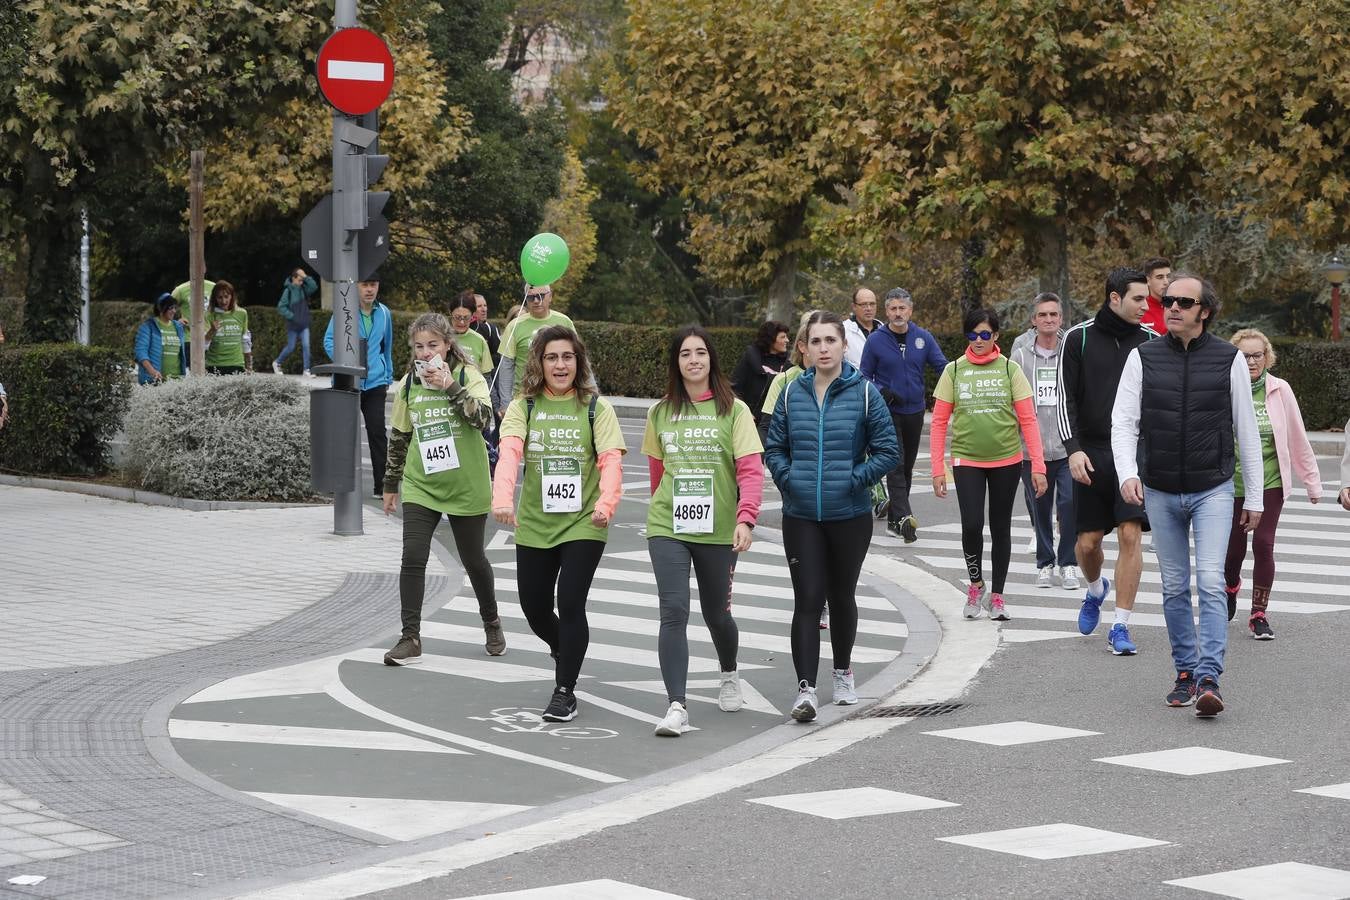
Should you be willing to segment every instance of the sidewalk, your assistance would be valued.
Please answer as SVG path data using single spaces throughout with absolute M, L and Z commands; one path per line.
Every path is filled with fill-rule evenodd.
M 178 760 L 162 731 L 166 709 L 188 693 L 235 675 L 345 650 L 390 628 L 389 610 L 396 607 L 401 531 L 398 521 L 367 511 L 362 539 L 332 536 L 330 507 L 193 512 L 48 490 L 0 485 L 0 541 L 7 559 L 2 601 L 6 624 L 0 640 L 0 877 L 41 876 L 47 881 L 33 886 L 4 885 L 5 896 L 117 897 L 178 895 L 237 879 L 283 875 L 293 865 L 367 849 L 368 843 L 213 788 Z M 427 574 L 444 577 L 448 570 L 433 556 Z

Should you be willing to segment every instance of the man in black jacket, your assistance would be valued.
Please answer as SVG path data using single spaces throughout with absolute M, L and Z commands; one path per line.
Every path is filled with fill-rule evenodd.
M 1077 623 L 1082 634 L 1091 634 L 1100 622 L 1101 606 L 1110 591 L 1111 581 L 1102 575 L 1104 535 L 1118 528 L 1119 553 L 1115 569 L 1116 591 L 1114 621 L 1106 644 L 1114 655 L 1133 655 L 1137 649 L 1129 634 L 1128 626 L 1142 572 L 1142 532 L 1150 527 L 1142 504 L 1127 503 L 1121 496 L 1111 449 L 1111 412 L 1122 370 L 1129 352 L 1155 335 L 1140 323 L 1148 307 L 1148 287 L 1143 271 L 1117 267 L 1106 278 L 1106 301 L 1094 318 L 1074 326 L 1065 334 L 1058 368 L 1059 428 L 1068 456 L 1069 469 L 1074 482 L 1074 508 L 1077 537 L 1074 556 L 1088 585 Z
M 1163 608 L 1177 679 L 1165 702 L 1176 708 L 1195 703 L 1197 716 L 1211 717 L 1224 709 L 1217 681 L 1223 670 L 1228 623 L 1223 563 L 1232 522 L 1236 444 L 1246 485 L 1263 483 L 1262 453 L 1246 362 L 1233 345 L 1210 334 L 1208 328 L 1220 306 L 1212 284 L 1196 276 L 1184 273 L 1174 275 L 1162 300 L 1168 336 L 1132 350 L 1122 373 L 1113 412 L 1112 447 L 1124 501 L 1148 504 L 1162 578 Z M 1246 491 L 1240 523 L 1248 533 L 1257 529 L 1263 509 L 1261 491 Z M 1190 550 L 1193 531 L 1199 613 L 1199 632 L 1192 617 Z

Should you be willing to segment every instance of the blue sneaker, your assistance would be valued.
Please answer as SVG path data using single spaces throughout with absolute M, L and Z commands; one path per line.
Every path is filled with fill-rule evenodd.
M 1081 635 L 1091 635 L 1100 622 L 1100 608 L 1110 591 L 1110 581 L 1103 576 L 1104 588 L 1103 594 L 1099 597 L 1094 597 L 1089 589 L 1086 594 L 1079 614 L 1078 625 Z
M 1137 651 L 1137 647 L 1131 640 L 1127 626 L 1123 623 L 1115 623 L 1109 632 L 1107 643 L 1108 647 L 1114 655 L 1134 655 Z

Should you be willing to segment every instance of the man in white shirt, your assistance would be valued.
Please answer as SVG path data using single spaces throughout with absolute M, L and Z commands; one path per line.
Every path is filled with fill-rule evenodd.
M 852 315 L 844 320 L 844 327 L 846 342 L 844 359 L 856 368 L 860 367 L 864 344 L 869 336 L 883 324 L 876 318 L 877 300 L 875 293 L 866 287 L 857 287 L 854 292 L 852 300 Z
M 1197 717 L 1212 717 L 1224 709 L 1217 681 L 1223 670 L 1228 624 L 1223 565 L 1232 520 L 1234 468 L 1240 463 L 1245 484 L 1262 483 L 1262 455 L 1247 367 L 1236 347 L 1208 333 L 1220 303 L 1210 282 L 1184 271 L 1173 275 L 1162 303 L 1168 335 L 1136 347 L 1127 357 L 1113 406 L 1111 444 L 1122 497 L 1129 503 L 1143 503 L 1147 509 L 1162 577 L 1163 607 L 1177 679 L 1165 702 L 1174 708 L 1195 704 Z M 1260 492 L 1248 490 L 1240 523 L 1250 533 L 1258 526 L 1263 508 Z M 1192 620 L 1190 551 L 1193 533 L 1199 601 L 1199 629 Z

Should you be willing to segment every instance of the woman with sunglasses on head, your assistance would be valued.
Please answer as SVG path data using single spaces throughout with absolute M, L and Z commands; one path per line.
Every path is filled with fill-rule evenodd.
M 1251 540 L 1253 567 L 1249 631 L 1256 640 L 1271 640 L 1275 637 L 1266 615 L 1275 573 L 1274 545 L 1281 509 L 1293 490 L 1295 477 L 1304 484 L 1310 503 L 1318 504 L 1322 493 L 1321 477 L 1295 395 L 1287 382 L 1269 373 L 1278 358 L 1273 347 L 1261 330 L 1241 329 L 1229 339 L 1244 356 L 1251 381 L 1252 397 L 1261 441 L 1264 481 L 1262 487 L 1264 511 Z M 1247 490 L 1256 488 L 1245 486 L 1240 465 L 1234 471 L 1234 515 L 1225 564 L 1225 583 L 1229 622 L 1235 617 L 1238 595 L 1242 585 L 1241 572 L 1247 553 L 1247 531 L 1240 522 Z
M 675 737 L 688 728 L 686 693 L 689 656 L 687 630 L 690 607 L 690 564 L 698 580 L 700 606 L 718 656 L 720 673 L 719 708 L 729 713 L 741 709 L 742 695 L 737 668 L 738 630 L 731 613 L 732 578 L 738 554 L 749 549 L 763 494 L 762 449 L 751 410 L 733 394 L 708 333 L 696 325 L 677 330 L 668 351 L 668 382 L 665 397 L 649 411 L 642 449 L 649 459 L 652 498 L 647 519 L 648 547 L 658 591 L 660 610 L 658 654 L 670 706 L 654 734 Z
M 622 456 L 627 449 L 612 406 L 599 396 L 584 344 L 570 327 L 552 325 L 539 329 L 529 347 L 520 396 L 509 404 L 501 424 L 500 456 L 493 483 L 492 512 L 498 523 L 514 526 L 519 601 L 532 631 L 546 644 L 555 660 L 555 689 L 542 717 L 548 721 L 569 721 L 577 715 L 575 688 L 589 643 L 586 604 L 591 583 L 605 548 L 608 527 L 622 496 Z M 513 502 L 519 464 L 525 464 L 523 484 L 518 504 Z
M 492 421 L 486 382 L 456 342 L 447 319 L 437 312 L 420 315 L 407 330 L 413 364 L 396 387 L 381 502 L 386 515 L 393 512 L 402 493 L 403 556 L 399 579 L 402 627 L 401 639 L 384 657 L 385 665 L 400 666 L 421 662 L 420 631 L 426 568 L 431 541 L 442 517 L 448 518 L 459 558 L 473 587 L 486 637 L 485 648 L 489 656 L 501 656 L 507 648 L 497 609 L 493 571 L 484 550 L 486 522 L 491 500 L 487 453 L 479 431 Z
M 820 616 L 827 603 L 830 608 L 834 703 L 847 706 L 857 702 L 851 659 L 857 628 L 856 585 L 873 529 L 871 487 L 899 462 L 899 447 L 891 417 L 877 389 L 844 359 L 845 336 L 842 318 L 833 312 L 816 311 L 807 320 L 807 355 L 813 365 L 784 389 L 769 424 L 765 461 L 783 497 L 782 532 L 794 593 L 791 646 L 799 690 L 790 715 L 803 723 L 815 719 L 818 706 L 816 684 L 820 652 Z
M 500 357 L 491 385 L 494 408 L 500 418 L 510 401 L 521 394 L 520 385 L 529 356 L 532 341 L 537 331 L 550 326 L 561 326 L 575 330 L 572 320 L 564 314 L 551 310 L 553 294 L 550 286 L 528 285 L 523 305 L 512 308 L 521 311 L 513 318 L 509 316 L 506 327 L 502 333 L 500 347 Z
M 1019 366 L 1014 365 L 998 349 L 999 317 L 993 309 L 975 309 L 966 314 L 963 327 L 969 344 L 963 356 L 947 364 L 934 391 L 935 403 L 930 432 L 930 450 L 934 493 L 939 499 L 947 496 L 945 453 L 949 426 L 952 435 L 951 460 L 962 525 L 962 546 L 970 581 L 963 615 L 974 620 L 986 609 L 993 620 L 1006 621 L 1010 618 L 1002 595 L 1010 562 L 1012 512 L 1021 478 L 1022 440 L 1031 458 L 1032 486 L 1038 498 L 1048 489 L 1042 447 L 1030 383 Z M 993 573 L 992 594 L 982 575 L 986 495 L 988 499 Z

